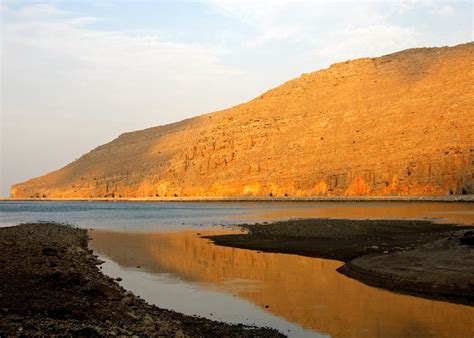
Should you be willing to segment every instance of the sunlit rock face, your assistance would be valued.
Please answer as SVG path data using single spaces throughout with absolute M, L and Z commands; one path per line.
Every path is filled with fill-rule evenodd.
M 327 69 L 303 75 L 263 94 L 250 102 L 225 110 L 167 125 L 124 134 L 111 142 L 95 149 L 60 170 L 13 186 L 11 190 L 12 197 L 34 198 L 109 197 L 216 197 L 244 196 L 303 197 L 309 196 L 428 195 L 474 194 L 474 42 L 450 48 L 431 48 L 413 49 L 377 58 L 365 58 L 336 64 Z

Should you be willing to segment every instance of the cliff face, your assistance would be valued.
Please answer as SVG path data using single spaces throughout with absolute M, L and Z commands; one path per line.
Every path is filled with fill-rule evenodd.
M 258 196 L 291 197 L 355 195 L 441 195 L 474 193 L 474 42 L 454 47 L 412 49 L 377 58 L 366 58 L 335 64 L 329 68 L 299 77 L 271 90 L 247 103 L 225 110 L 167 125 L 124 134 L 111 142 L 95 149 L 60 170 L 13 186 L 11 190 L 12 197 L 46 197 L 51 198 L 89 197 Z

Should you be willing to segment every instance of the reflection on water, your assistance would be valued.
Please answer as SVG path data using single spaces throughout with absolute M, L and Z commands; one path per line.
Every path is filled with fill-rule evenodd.
M 110 258 L 121 267 L 122 278 L 127 282 L 127 271 L 135 274 L 137 264 L 158 279 L 153 288 L 138 291 L 146 300 L 153 300 L 153 293 L 158 293 L 162 285 L 158 276 L 171 276 L 179 279 L 197 289 L 204 289 L 211 295 L 198 299 L 204 308 L 208 302 L 218 300 L 221 294 L 236 295 L 235 302 L 247 300 L 262 310 L 308 329 L 333 336 L 396 337 L 472 337 L 474 333 L 474 308 L 470 307 L 397 294 L 366 286 L 334 271 L 341 263 L 335 261 L 283 254 L 259 253 L 255 251 L 218 247 L 199 237 L 195 231 L 185 231 L 169 233 L 123 233 L 97 230 L 90 233 L 93 238 L 91 246 L 99 254 Z M 230 314 L 222 320 L 240 321 L 241 317 Z M 187 300 L 175 297 L 175 309 L 180 310 L 179 304 Z M 127 288 L 133 288 L 133 279 L 128 279 Z M 191 309 L 188 313 L 203 314 Z M 155 298 L 158 306 L 164 306 Z
M 202 224 L 213 225 L 264 221 L 281 219 L 309 217 L 353 218 L 441 218 L 440 221 L 454 222 L 464 224 L 474 224 L 474 203 L 394 202 L 238 202 L 180 202 L 158 203 L 136 202 L 44 202 L 0 201 L 0 226 L 14 225 L 22 222 L 49 221 L 65 222 L 88 228 L 117 229 L 127 228 L 136 231 L 146 231 L 198 229 Z
M 298 204 L 293 205 L 289 204 L 283 209 L 275 209 L 262 212 L 256 216 L 260 218 L 277 219 L 292 217 L 312 218 L 370 219 L 400 219 L 404 218 L 413 219 L 433 219 L 439 222 L 448 223 L 457 223 L 467 225 L 474 225 L 474 203 L 444 203 L 422 202 L 320 202 L 310 204 L 303 207 Z

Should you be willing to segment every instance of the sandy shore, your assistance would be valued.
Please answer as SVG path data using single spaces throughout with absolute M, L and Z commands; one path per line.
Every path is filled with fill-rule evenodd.
M 144 300 L 123 289 L 117 282 L 101 273 L 100 268 L 101 262 L 87 246 L 88 238 L 86 230 L 58 224 L 25 224 L 0 229 L 0 336 L 59 334 L 86 336 L 97 335 L 147 335 L 184 336 L 282 336 L 276 330 L 232 325 L 192 316 L 188 316 L 147 304 Z
M 286 253 L 339 260 L 346 263 L 339 272 L 370 285 L 425 297 L 451 301 L 470 305 L 474 305 L 474 232 L 472 227 L 444 224 L 437 224 L 427 221 L 387 220 L 366 220 L 305 219 L 276 222 L 269 224 L 245 224 L 240 226 L 248 231 L 248 234 L 237 234 L 207 237 L 219 245 L 264 251 Z

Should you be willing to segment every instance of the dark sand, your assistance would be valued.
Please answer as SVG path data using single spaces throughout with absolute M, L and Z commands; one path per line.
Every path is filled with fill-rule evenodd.
M 381 220 L 302 219 L 276 222 L 268 224 L 239 225 L 248 231 L 248 234 L 237 234 L 207 237 L 218 245 L 272 252 L 295 254 L 307 256 L 340 260 L 347 263 L 337 271 L 370 285 L 424 297 L 474 305 L 474 234 L 473 227 L 433 223 L 429 221 Z
M 56 224 L 24 224 L 7 228 L 0 228 L 0 336 L 35 335 L 73 335 L 80 336 L 103 335 L 146 335 L 187 336 L 282 336 L 276 330 L 227 324 L 193 316 L 185 315 L 153 306 L 119 286 L 116 281 L 102 274 L 99 267 L 101 263 L 87 247 L 87 230 Z

